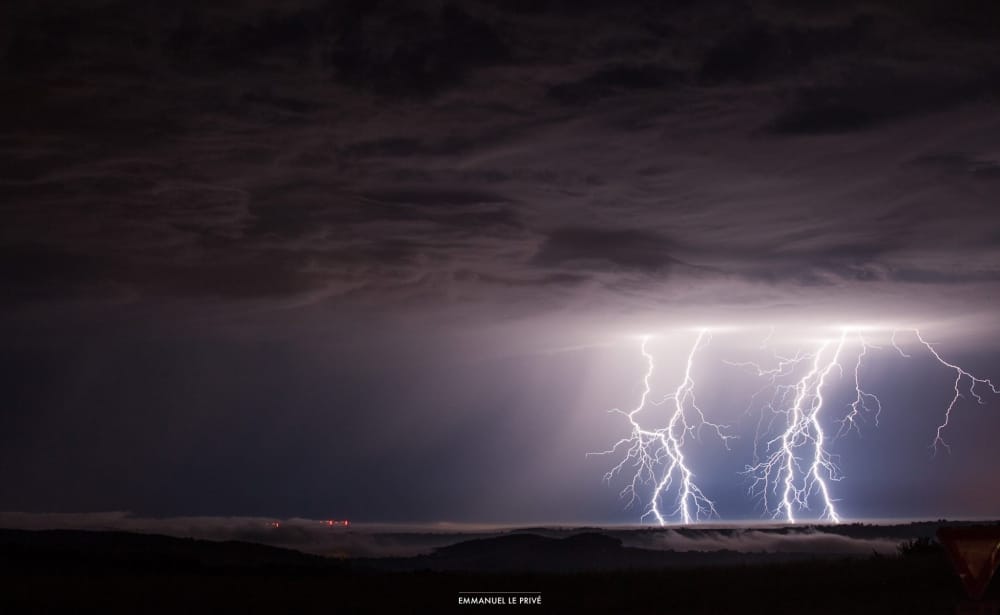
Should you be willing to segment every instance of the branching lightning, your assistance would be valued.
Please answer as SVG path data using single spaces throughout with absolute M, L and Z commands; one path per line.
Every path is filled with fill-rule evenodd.
M 840 481 L 841 475 L 832 455 L 826 450 L 826 436 L 820 418 L 824 403 L 823 390 L 831 371 L 842 371 L 838 361 L 846 339 L 846 330 L 836 343 L 826 340 L 814 354 L 798 355 L 794 358 L 781 358 L 778 369 L 772 370 L 757 369 L 760 375 L 775 379 L 797 363 L 808 362 L 811 369 L 793 385 L 775 385 L 775 397 L 769 408 L 786 415 L 786 427 L 783 432 L 766 443 L 766 458 L 746 467 L 746 472 L 753 477 L 751 492 L 759 494 L 763 499 L 765 510 L 769 509 L 769 494 L 779 500 L 772 514 L 776 518 L 783 515 L 789 522 L 795 522 L 796 511 L 809 509 L 810 498 L 815 495 L 819 497 L 823 507 L 822 517 L 833 522 L 840 521 L 827 481 Z M 859 399 L 864 399 L 863 394 L 858 386 Z
M 940 356 L 935 348 L 923 338 L 919 330 L 914 329 L 913 332 L 918 340 L 933 356 L 939 363 L 955 371 L 956 377 L 954 384 L 954 395 L 945 411 L 943 421 L 937 428 L 935 436 L 931 446 L 936 453 L 940 445 L 950 452 L 950 447 L 943 438 L 942 434 L 944 429 L 948 427 L 951 417 L 951 413 L 960 398 L 964 397 L 959 388 L 963 379 L 969 380 L 968 392 L 981 406 L 985 403 L 980 395 L 976 390 L 977 385 L 985 385 L 995 394 L 1000 394 L 1000 389 L 988 379 L 979 378 L 970 373 L 959 366 L 946 361 Z
M 766 514 L 792 523 L 811 510 L 821 519 L 836 523 L 842 519 L 831 486 L 844 479 L 831 448 L 836 440 L 853 432 L 861 436 L 863 420 L 871 420 L 877 428 L 884 406 L 878 396 L 863 387 L 865 364 L 873 354 L 886 349 L 865 336 L 866 331 L 880 331 L 894 352 L 904 359 L 912 358 L 898 341 L 899 334 L 911 334 L 937 363 L 955 372 L 954 393 L 936 430 L 931 448 L 951 450 L 943 435 L 959 402 L 968 395 L 981 405 L 987 391 L 1000 395 L 1000 386 L 944 359 L 916 328 L 841 328 L 839 336 L 823 340 L 811 351 L 785 356 L 772 349 L 773 326 L 758 349 L 772 354 L 767 368 L 753 361 L 725 362 L 762 378 L 765 385 L 751 396 L 746 412 L 759 405 L 761 409 L 753 445 L 753 462 L 744 467 L 750 481 L 749 494 L 761 500 Z M 661 526 L 673 518 L 687 524 L 719 515 L 714 504 L 699 488 L 685 455 L 685 439 L 707 426 L 728 446 L 734 436 L 726 434 L 728 427 L 709 421 L 696 402 L 692 372 L 697 352 L 709 342 L 711 335 L 701 330 L 688 354 L 683 379 L 673 392 L 659 401 L 651 399 L 656 363 L 647 348 L 648 338 L 642 338 L 641 352 L 647 364 L 638 405 L 628 411 L 613 409 L 628 419 L 631 433 L 598 455 L 624 454 L 624 458 L 604 476 L 608 482 L 628 468 L 632 471 L 631 479 L 620 494 L 631 506 L 642 498 L 641 491 L 650 492 L 641 519 L 653 516 Z M 828 407 L 828 391 L 838 379 L 853 386 L 853 397 L 840 414 Z M 650 406 L 668 402 L 672 404 L 665 426 L 654 429 L 644 425 Z M 663 511 L 664 501 L 673 501 L 673 507 Z M 761 397 L 770 394 L 762 405 Z M 839 424 L 835 433 L 829 429 Z
M 857 421 L 863 412 L 873 415 L 875 424 L 877 427 L 882 409 L 882 403 L 876 395 L 866 392 L 861 386 L 861 371 L 863 362 L 868 353 L 869 349 L 881 349 L 881 347 L 870 344 L 860 332 L 856 336 L 860 342 L 861 349 L 857 356 L 853 372 L 853 378 L 855 393 L 855 399 L 851 402 L 849 411 L 840 422 L 841 427 L 837 434 L 838 438 L 854 429 L 860 436 L 860 429 Z
M 732 436 L 725 435 L 725 426 L 709 421 L 697 403 L 694 390 L 695 384 L 692 374 L 694 359 L 698 350 L 710 340 L 710 334 L 701 329 L 688 355 L 683 379 L 674 391 L 658 402 L 649 399 L 652 388 L 650 381 L 655 370 L 655 359 L 647 350 L 648 337 L 643 337 L 641 350 L 647 364 L 639 403 L 630 411 L 615 409 L 610 411 L 626 417 L 632 427 L 629 435 L 616 442 L 612 448 L 597 454 L 601 455 L 616 454 L 625 451 L 624 458 L 604 476 L 609 482 L 628 467 L 634 470 L 630 481 L 620 494 L 632 506 L 639 498 L 642 485 L 652 485 L 652 491 L 641 519 L 651 516 L 661 525 L 665 525 L 669 518 L 676 518 L 685 524 L 719 516 L 714 504 L 694 481 L 695 476 L 685 459 L 684 449 L 687 438 L 697 436 L 700 429 L 708 426 L 726 445 Z M 672 409 L 666 426 L 654 429 L 643 427 L 640 415 L 651 404 L 660 404 L 672 401 Z M 662 510 L 663 503 L 672 493 L 674 503 L 673 508 L 667 511 Z
M 837 340 L 823 340 L 816 352 L 785 357 L 776 354 L 777 366 L 768 370 L 753 362 L 729 363 L 738 367 L 751 368 L 769 383 L 750 400 L 765 390 L 772 390 L 773 398 L 763 408 L 785 418 L 782 433 L 764 442 L 765 454 L 762 460 L 755 444 L 753 464 L 746 466 L 746 472 L 751 478 L 750 494 L 761 498 L 765 510 L 773 517 L 795 522 L 797 512 L 809 510 L 812 502 L 817 501 L 821 507 L 821 518 L 837 523 L 841 517 L 830 492 L 830 483 L 842 480 L 843 476 L 835 462 L 835 457 L 828 449 L 829 442 L 821 418 L 824 407 L 823 391 L 832 372 L 842 377 L 845 372 L 842 356 L 848 338 L 856 339 L 859 348 L 851 371 L 854 396 L 843 417 L 837 421 L 840 427 L 834 439 L 853 431 L 860 434 L 859 419 L 869 414 L 877 427 L 883 406 L 878 396 L 865 390 L 862 385 L 863 364 L 870 351 L 883 349 L 868 340 L 861 331 L 844 328 Z M 951 412 L 962 395 L 960 387 L 963 379 L 968 381 L 968 391 L 980 405 L 984 403 L 976 385 L 985 385 L 994 393 L 1000 393 L 1000 389 L 989 380 L 977 377 L 957 365 L 945 361 L 915 328 L 910 330 L 939 363 L 955 371 L 954 396 L 946 409 L 943 422 L 938 426 L 932 446 L 936 452 L 940 445 L 950 450 L 941 433 L 948 426 Z M 894 350 L 903 358 L 911 358 L 896 341 L 899 330 L 893 329 L 889 340 Z M 782 383 L 784 379 L 800 371 L 805 364 L 809 370 L 791 384 Z M 758 439 L 762 431 L 758 425 Z

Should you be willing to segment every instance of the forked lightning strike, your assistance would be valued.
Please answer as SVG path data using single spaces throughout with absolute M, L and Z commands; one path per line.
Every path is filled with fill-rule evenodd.
M 747 412 L 755 406 L 760 395 L 770 390 L 772 398 L 763 405 L 754 440 L 753 463 L 746 466 L 745 473 L 751 477 L 750 494 L 761 499 L 766 514 L 794 523 L 804 511 L 819 510 L 819 518 L 835 523 L 842 519 L 830 486 L 844 478 L 830 450 L 830 442 L 853 431 L 861 435 L 860 420 L 868 415 L 877 427 L 884 406 L 878 396 L 862 388 L 864 365 L 871 352 L 884 350 L 862 334 L 874 328 L 841 328 L 839 337 L 821 341 L 815 351 L 783 356 L 771 350 L 775 367 L 766 368 L 753 361 L 725 363 L 748 370 L 765 380 L 765 386 L 751 396 Z M 643 381 L 643 391 L 638 403 L 631 411 L 611 410 L 628 418 L 632 432 L 600 456 L 625 450 L 625 458 L 604 476 L 609 481 L 629 466 L 636 470 L 620 495 L 634 505 L 644 484 L 653 486 L 642 520 L 651 515 L 663 526 L 670 517 L 688 523 L 718 515 L 714 503 L 706 497 L 696 483 L 684 453 L 685 437 L 708 425 L 725 444 L 734 436 L 724 434 L 725 426 L 708 421 L 695 400 L 692 370 L 696 353 L 711 337 L 702 329 L 688 355 L 683 380 L 674 391 L 658 402 L 650 400 L 655 361 L 647 349 L 648 338 L 643 338 L 641 350 L 647 366 Z M 935 347 L 924 338 L 918 329 L 875 328 L 889 334 L 890 347 L 902 358 L 912 358 L 897 341 L 899 333 L 911 333 L 939 364 L 955 372 L 954 394 L 936 431 L 930 448 L 952 450 L 942 437 L 955 408 L 966 392 L 980 404 L 985 403 L 978 387 L 987 387 L 993 394 L 1000 394 L 1000 386 L 942 358 Z M 841 418 L 828 417 L 825 395 L 833 373 L 842 378 L 849 369 L 855 395 Z M 658 405 L 672 400 L 673 408 L 666 426 L 654 429 L 644 427 L 640 416 L 651 404 Z M 660 505 L 672 493 L 676 507 L 665 514 Z M 834 439 L 827 437 L 826 422 L 840 423 Z M 773 326 L 759 349 L 768 351 L 775 332 Z M 850 341 L 857 341 L 857 355 L 845 349 Z M 776 436 L 773 430 L 776 422 L 781 425 Z M 849 359 L 853 356 L 853 366 L 845 368 Z M 765 428 L 764 416 L 771 416 Z
M 859 332 L 857 336 L 861 344 L 861 349 L 857 356 L 853 374 L 855 393 L 855 398 L 850 405 L 850 410 L 840 422 L 841 427 L 836 436 L 840 437 L 853 429 L 860 435 L 860 429 L 857 423 L 859 417 L 865 412 L 873 415 L 875 425 L 878 426 L 882 407 L 880 399 L 875 395 L 864 391 L 861 386 L 861 370 L 863 361 L 870 348 L 881 349 L 881 347 L 870 344 Z
M 603 455 L 617 453 L 624 448 L 625 458 L 604 475 L 609 482 L 627 467 L 634 467 L 634 474 L 620 495 L 632 505 L 640 498 L 639 491 L 645 483 L 653 486 L 646 509 L 640 519 L 653 516 L 660 525 L 665 525 L 669 518 L 677 518 L 684 524 L 719 516 L 715 506 L 694 481 L 694 474 L 685 459 L 684 448 L 687 437 L 697 435 L 696 430 L 708 426 L 728 445 L 729 436 L 724 433 L 724 426 L 708 421 L 695 399 L 692 371 L 695 355 L 711 336 L 701 329 L 688 355 L 683 379 L 674 391 L 658 403 L 649 399 L 652 388 L 650 381 L 655 370 L 655 359 L 647 350 L 648 337 L 643 337 L 641 350 L 648 365 L 643 380 L 644 387 L 638 405 L 628 412 L 616 408 L 610 412 L 621 414 L 627 418 L 631 427 L 630 435 L 620 440 L 610 449 L 596 454 Z M 639 415 L 651 404 L 661 404 L 668 401 L 673 401 L 673 409 L 665 427 L 651 429 L 643 426 Z M 662 501 L 674 493 L 674 508 L 666 513 L 661 509 Z
M 826 449 L 826 437 L 820 418 L 824 403 L 823 389 L 831 372 L 835 370 L 842 371 L 838 361 L 846 339 L 845 331 L 829 353 L 830 341 L 824 341 L 816 352 L 810 355 L 798 355 L 793 359 L 781 358 L 777 370 L 758 369 L 758 374 L 770 376 L 775 386 L 775 398 L 769 406 L 776 411 L 786 415 L 786 428 L 781 434 L 768 441 L 766 446 L 767 456 L 763 461 L 755 460 L 755 464 L 747 466 L 746 472 L 752 476 L 751 492 L 762 497 L 765 510 L 769 510 L 769 493 L 780 500 L 771 514 L 776 518 L 783 514 L 786 520 L 795 523 L 797 510 L 808 510 L 812 496 L 818 496 L 823 508 L 821 517 L 836 523 L 840 518 L 826 480 L 839 481 L 841 476 L 832 456 Z M 811 369 L 793 385 L 778 385 L 774 379 L 785 374 L 788 365 L 809 360 Z M 863 394 L 858 386 L 859 399 L 864 399 Z
M 871 414 L 877 427 L 883 404 L 878 396 L 865 390 L 861 385 L 863 364 L 870 350 L 881 350 L 880 346 L 870 343 L 860 330 L 843 328 L 838 341 L 825 340 L 813 354 L 798 354 L 790 358 L 777 355 L 777 368 L 765 369 L 753 362 L 729 363 L 734 366 L 755 368 L 758 376 L 766 378 L 774 398 L 764 407 L 786 418 L 781 434 L 765 442 L 766 457 L 761 461 L 755 448 L 754 464 L 746 466 L 746 472 L 753 478 L 749 492 L 761 498 L 765 510 L 773 517 L 795 522 L 797 512 L 809 510 L 811 501 L 817 500 L 822 506 L 821 518 L 837 523 L 840 519 L 828 481 L 836 482 L 843 478 L 827 446 L 827 437 L 820 419 L 824 404 L 823 391 L 828 375 L 835 370 L 842 376 L 844 372 L 841 360 L 848 337 L 856 338 L 859 346 L 853 369 L 854 398 L 841 420 L 837 438 L 853 430 L 860 434 L 859 419 L 865 414 Z M 954 396 L 946 409 L 943 422 L 938 426 L 932 446 L 936 452 L 940 445 L 950 450 L 941 433 L 948 426 L 951 412 L 962 395 L 960 388 L 963 378 L 969 381 L 968 392 L 981 404 L 985 403 L 976 390 L 977 385 L 985 385 L 994 393 L 1000 394 L 1000 389 L 988 379 L 979 378 L 958 366 L 944 360 L 916 329 L 909 330 L 939 363 L 955 371 Z M 809 361 L 812 367 L 793 384 L 784 384 L 779 380 L 794 373 L 798 367 Z M 890 340 L 893 349 L 903 358 L 910 358 L 897 341 L 898 330 L 892 330 Z
M 981 406 L 985 403 L 976 390 L 976 386 L 980 384 L 985 385 L 995 394 L 1000 394 L 1000 388 L 993 384 L 990 379 L 983 379 L 975 376 L 957 365 L 945 361 L 938 353 L 934 347 L 923 338 L 919 330 L 914 329 L 913 332 L 920 343 L 927 348 L 938 362 L 956 372 L 956 378 L 954 382 L 954 395 L 946 409 L 943 421 L 937 428 L 935 438 L 931 446 L 936 452 L 939 446 L 943 446 L 950 452 L 950 447 L 942 437 L 942 432 L 949 424 L 952 411 L 960 398 L 964 397 L 959 388 L 963 379 L 968 379 L 969 383 L 968 392 Z

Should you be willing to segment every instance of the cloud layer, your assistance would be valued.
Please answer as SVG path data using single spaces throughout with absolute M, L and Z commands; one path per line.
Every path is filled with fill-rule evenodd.
M 689 451 L 700 478 L 730 520 L 760 515 L 743 482 L 756 417 L 740 415 L 762 384 L 723 362 L 750 359 L 773 325 L 792 355 L 842 323 L 922 328 L 944 355 L 985 378 L 996 375 L 1000 285 L 999 15 L 992 1 L 744 2 L 412 0 L 385 2 L 303 0 L 226 3 L 96 1 L 3 3 L 0 12 L 0 386 L 0 503 L 27 511 L 134 510 L 144 515 L 346 515 L 365 520 L 618 521 L 637 519 L 600 480 L 609 459 L 585 456 L 614 442 L 626 425 L 605 410 L 634 404 L 644 366 L 634 336 L 659 333 L 657 391 L 671 392 L 692 325 L 720 327 L 696 368 L 699 403 L 743 432 L 732 453 L 707 441 Z M 996 397 L 961 399 L 947 433 L 956 455 L 931 461 L 926 446 L 953 394 L 953 374 L 901 333 L 910 361 L 886 344 L 867 358 L 862 381 L 885 402 L 880 427 L 838 441 L 846 516 L 978 514 L 997 509 L 1000 473 L 989 472 Z M 847 378 L 831 382 L 830 403 L 851 404 Z
M 0 238 L 8 303 L 60 300 L 250 302 L 272 305 L 408 306 L 493 318 L 481 305 L 534 306 L 528 313 L 567 308 L 589 314 L 709 311 L 722 303 L 754 309 L 782 304 L 827 311 L 981 312 L 998 279 L 997 152 L 995 31 L 959 9 L 877 3 L 807 11 L 783 2 L 707 7 L 634 2 L 569 10 L 556 3 L 520 8 L 493 2 L 358 4 L 300 2 L 275 9 L 254 5 L 210 10 L 194 3 L 142 9 L 109 2 L 84 11 L 47 5 L 6 9 L 0 45 L 8 72 L 2 112 L 8 118 L 0 146 L 7 232 Z

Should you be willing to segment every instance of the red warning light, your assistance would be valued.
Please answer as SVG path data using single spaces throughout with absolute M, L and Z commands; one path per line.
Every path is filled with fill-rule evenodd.
M 280 522 L 276 521 L 274 521 L 270 523 L 271 527 L 276 529 L 279 528 L 280 528 Z

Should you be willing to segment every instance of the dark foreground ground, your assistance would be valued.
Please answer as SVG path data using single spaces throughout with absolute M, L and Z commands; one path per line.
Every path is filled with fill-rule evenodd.
M 804 556 L 795 561 L 723 560 L 718 565 L 676 566 L 680 554 L 670 553 L 663 567 L 651 560 L 631 569 L 618 542 L 596 534 L 549 543 L 535 537 L 477 541 L 423 560 L 335 560 L 257 544 L 207 541 L 114 532 L 0 530 L 0 613 L 41 612 L 152 613 L 365 613 L 455 612 L 748 613 L 953 613 L 963 598 L 961 587 L 938 545 L 919 541 L 898 555 L 818 560 Z M 541 592 L 542 606 L 457 606 L 459 593 L 475 591 Z M 530 561 L 613 561 L 617 570 L 564 572 L 519 572 L 509 564 L 519 558 L 531 569 Z M 463 572 L 452 563 L 474 558 L 478 572 Z M 494 552 L 506 563 L 485 572 Z M 996 581 L 989 590 L 987 600 L 1000 600 Z

